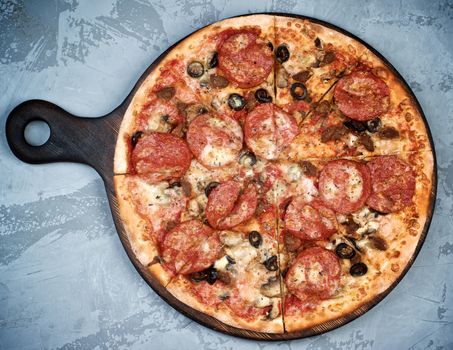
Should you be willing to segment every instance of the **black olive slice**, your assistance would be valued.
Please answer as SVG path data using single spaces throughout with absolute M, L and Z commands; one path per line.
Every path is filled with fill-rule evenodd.
M 236 93 L 232 93 L 228 98 L 228 104 L 230 108 L 236 111 L 238 111 L 242 110 L 245 106 L 245 102 L 244 98 L 240 95 Z
M 205 189 L 205 193 L 208 198 L 209 196 L 209 195 L 213 189 L 220 185 L 220 183 L 218 182 L 212 182 L 208 184 Z
M 261 103 L 268 103 L 272 102 L 272 96 L 269 95 L 267 90 L 262 88 L 256 90 L 254 95 L 255 95 L 256 100 Z
M 278 260 L 276 254 L 265 261 L 264 264 L 267 270 L 272 271 L 277 271 L 278 269 Z
M 364 122 L 359 121 L 350 119 L 343 122 L 343 124 L 344 126 L 351 130 L 359 132 L 363 132 L 367 130 L 367 124 Z
M 293 98 L 297 100 L 303 100 L 307 97 L 308 93 L 306 88 L 304 84 L 300 82 L 296 82 L 291 85 L 290 91 Z
M 142 131 L 138 131 L 136 132 L 132 135 L 131 140 L 132 147 L 135 147 L 139 139 L 143 136 L 143 132 Z
M 196 272 L 189 275 L 190 279 L 195 282 L 200 282 L 206 279 L 207 277 L 207 270 L 203 270 L 205 271 Z
M 194 78 L 198 78 L 202 76 L 204 72 L 204 69 L 203 64 L 197 61 L 194 61 L 190 63 L 187 68 L 187 72 L 189 75 L 190 76 Z
M 286 45 L 282 44 L 283 45 L 278 46 L 275 53 L 276 58 L 278 62 L 283 63 L 289 60 L 290 54 L 288 49 Z
M 350 270 L 350 274 L 355 277 L 357 277 L 362 276 L 366 274 L 368 270 L 367 266 L 363 263 L 361 262 L 359 262 L 351 266 Z
M 261 234 L 257 231 L 251 231 L 249 234 L 249 241 L 252 246 L 256 248 L 258 248 L 262 243 L 262 238 Z
M 378 130 L 381 126 L 381 122 L 380 118 L 377 117 L 377 118 L 371 120 L 366 123 L 367 130 L 372 133 L 377 132 Z
M 320 37 L 316 37 L 316 39 L 314 41 L 316 48 L 320 49 L 322 48 L 322 44 L 320 39 L 318 38 Z
M 354 248 L 349 245 L 345 243 L 342 243 L 338 244 L 335 251 L 338 257 L 339 257 L 342 259 L 349 259 L 353 258 L 356 254 Z
M 218 53 L 216 52 L 214 52 L 210 59 L 208 63 L 208 68 L 215 68 L 218 64 Z
M 273 43 L 269 41 L 267 44 L 267 45 L 270 49 L 272 52 L 274 49 Z
M 211 285 L 215 283 L 218 277 L 218 274 L 216 269 L 212 266 L 206 270 L 206 281 Z
M 257 162 L 257 158 L 256 158 L 255 154 L 250 151 L 243 151 L 239 158 L 239 163 L 245 166 L 254 166 Z

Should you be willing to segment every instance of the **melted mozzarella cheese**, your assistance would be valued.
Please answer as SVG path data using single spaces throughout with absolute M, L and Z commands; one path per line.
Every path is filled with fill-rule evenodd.
M 348 196 L 351 200 L 352 201 L 357 201 L 360 197 L 362 195 L 363 189 L 362 178 L 361 174 L 358 170 L 354 168 L 350 168 L 348 182 L 346 191 L 347 191 Z
M 208 143 L 203 149 L 202 154 L 201 152 L 200 159 L 206 164 L 213 166 L 223 166 L 235 160 L 238 153 L 230 148 L 226 147 L 215 147 Z
M 170 194 L 172 193 L 167 191 L 168 187 L 169 186 L 167 182 L 163 182 L 156 184 L 150 184 L 143 180 L 140 180 L 135 183 L 138 185 L 137 189 L 140 193 L 141 196 L 145 199 L 148 204 L 163 205 L 169 204 L 171 199 Z

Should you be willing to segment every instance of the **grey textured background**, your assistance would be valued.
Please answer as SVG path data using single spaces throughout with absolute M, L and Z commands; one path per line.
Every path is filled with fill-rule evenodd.
M 136 0 L 88 1 L 66 0 L 18 1 L 0 0 L 0 305 L 0 349 L 33 349 L 46 348 L 79 349 L 91 348 L 104 349 L 289 349 L 453 349 L 453 118 L 453 1 L 374 1 L 365 3 L 352 1 L 260 1 L 192 0 L 156 1 Z M 27 165 L 17 160 L 8 149 L 4 134 L 4 120 L 13 107 L 24 100 L 38 98 L 49 100 L 77 115 L 93 117 L 107 113 L 122 101 L 146 67 L 171 44 L 203 25 L 229 16 L 258 11 L 279 11 L 303 14 L 327 20 L 352 32 L 372 45 L 388 58 L 408 81 L 422 104 L 433 133 L 437 150 L 439 175 L 438 198 L 435 214 L 427 240 L 413 267 L 394 291 L 374 309 L 346 326 L 323 335 L 303 340 L 273 343 L 241 340 L 212 331 L 191 321 L 168 306 L 141 280 L 123 250 L 114 228 L 102 182 L 93 169 L 77 164 Z

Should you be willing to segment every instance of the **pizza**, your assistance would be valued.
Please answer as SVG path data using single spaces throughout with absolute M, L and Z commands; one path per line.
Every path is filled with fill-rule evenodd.
M 428 130 L 417 104 L 407 87 L 387 64 L 360 42 L 333 29 L 309 20 L 273 15 L 251 15 L 221 21 L 199 30 L 176 45 L 164 56 L 137 89 L 125 114 L 119 132 L 114 157 L 115 189 L 121 220 L 136 258 L 165 289 L 183 303 L 230 326 L 266 333 L 300 332 L 318 326 L 333 328 L 335 320 L 343 319 L 384 295 L 408 268 L 427 227 L 432 208 L 434 185 L 434 159 Z

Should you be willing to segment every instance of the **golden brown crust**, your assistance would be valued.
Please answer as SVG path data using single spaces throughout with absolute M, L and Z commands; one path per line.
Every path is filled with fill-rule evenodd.
M 115 175 L 114 180 L 115 192 L 118 203 L 119 214 L 122 220 L 122 224 L 129 241 L 132 250 L 139 261 L 142 265 L 147 267 L 154 277 L 164 286 L 169 282 L 172 276 L 168 271 L 163 268 L 159 261 L 159 253 L 157 245 L 149 236 L 150 224 L 141 216 L 137 212 L 131 199 L 130 192 L 128 189 L 128 175 Z
M 222 302 L 216 305 L 208 305 L 205 303 L 200 302 L 193 292 L 189 282 L 186 277 L 178 276 L 171 281 L 167 288 L 168 291 L 182 302 L 194 309 L 202 312 L 210 316 L 214 317 L 222 322 L 231 326 L 254 331 L 270 333 L 283 333 L 283 324 L 282 317 L 280 316 L 272 320 L 265 319 L 265 316 L 261 316 L 253 320 L 250 320 L 239 317 L 232 312 L 225 302 Z

